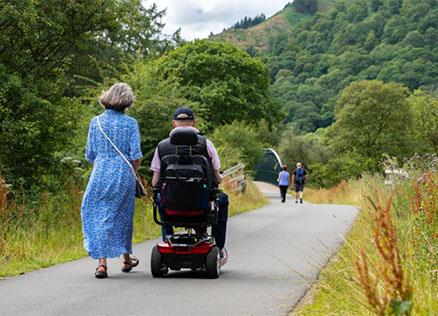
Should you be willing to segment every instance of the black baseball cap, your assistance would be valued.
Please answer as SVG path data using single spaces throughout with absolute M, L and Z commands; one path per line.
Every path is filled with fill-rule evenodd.
M 190 108 L 186 107 L 180 107 L 174 112 L 173 117 L 173 119 L 176 120 L 193 120 L 195 119 L 193 111 Z

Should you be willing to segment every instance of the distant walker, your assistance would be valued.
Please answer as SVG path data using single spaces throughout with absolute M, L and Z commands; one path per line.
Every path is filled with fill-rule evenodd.
M 297 168 L 293 171 L 292 178 L 292 184 L 294 185 L 294 189 L 296 193 L 296 199 L 295 203 L 298 203 L 298 199 L 302 204 L 303 202 L 303 196 L 304 186 L 307 179 L 307 173 L 305 169 L 303 167 L 301 162 L 297 162 L 296 167 Z
M 287 190 L 289 187 L 289 183 L 290 175 L 288 171 L 287 170 L 287 165 L 284 165 L 282 169 L 283 169 L 279 174 L 277 180 L 277 181 L 279 185 L 281 196 L 282 201 L 280 202 L 285 203 Z

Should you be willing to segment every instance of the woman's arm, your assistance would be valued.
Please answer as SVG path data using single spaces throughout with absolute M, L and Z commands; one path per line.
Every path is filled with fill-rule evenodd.
M 96 157 L 95 144 L 95 133 L 93 124 L 93 120 L 90 121 L 89 129 L 86 146 L 86 151 L 85 155 L 86 159 L 87 160 L 93 165 Z

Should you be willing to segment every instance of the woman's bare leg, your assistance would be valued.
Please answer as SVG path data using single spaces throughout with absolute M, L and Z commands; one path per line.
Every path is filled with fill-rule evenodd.
M 127 264 L 123 263 L 123 268 L 128 268 L 130 266 L 131 262 L 131 258 L 129 253 L 125 253 L 127 254 L 123 254 L 124 262 L 127 262 Z
M 103 267 L 102 266 L 103 264 L 106 268 L 107 264 L 107 259 L 105 258 L 101 258 L 98 260 L 98 264 L 99 266 L 97 271 L 104 272 L 107 270 Z

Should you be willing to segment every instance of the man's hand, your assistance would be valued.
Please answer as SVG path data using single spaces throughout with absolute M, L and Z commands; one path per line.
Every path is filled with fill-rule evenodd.
M 156 201 L 157 201 L 158 195 L 160 192 L 160 190 L 158 186 L 153 186 L 152 190 L 153 194 L 153 200 Z
M 215 173 L 216 179 L 219 185 L 222 181 L 223 179 L 223 177 L 220 172 L 219 170 L 215 170 Z

